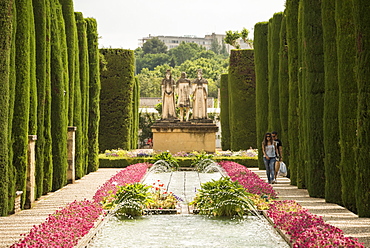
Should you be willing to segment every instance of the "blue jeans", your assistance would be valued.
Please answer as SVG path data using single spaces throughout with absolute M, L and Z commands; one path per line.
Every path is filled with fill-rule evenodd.
M 263 156 L 264 164 L 265 164 L 266 172 L 269 184 L 270 182 L 271 184 L 274 179 L 274 175 L 275 167 L 276 158 L 274 157 L 270 157 L 270 159 L 268 160 L 264 157 Z

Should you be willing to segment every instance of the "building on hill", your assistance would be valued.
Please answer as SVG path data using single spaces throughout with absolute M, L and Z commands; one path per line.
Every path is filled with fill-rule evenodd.
M 173 36 L 167 36 L 159 35 L 157 36 L 149 34 L 149 36 L 148 37 L 144 37 L 141 39 L 139 39 L 139 46 L 142 47 L 142 46 L 146 41 L 151 39 L 153 38 L 157 38 L 163 42 L 164 42 L 168 49 L 168 50 L 174 48 L 178 46 L 183 42 L 188 43 L 195 43 L 206 48 L 207 50 L 211 50 L 211 45 L 213 40 L 216 39 L 221 46 L 226 35 L 224 34 L 218 34 L 212 33 L 211 35 L 207 35 L 206 34 L 204 38 L 193 36 L 195 35 Z M 239 42 L 241 46 L 241 49 L 253 49 L 252 45 L 248 43 L 244 43 L 243 39 L 239 39 Z M 229 54 L 231 49 L 235 49 L 230 45 L 225 43 L 226 49 L 227 50 Z

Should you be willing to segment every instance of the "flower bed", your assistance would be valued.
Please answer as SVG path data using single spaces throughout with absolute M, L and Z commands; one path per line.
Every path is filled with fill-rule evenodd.
M 276 228 L 283 230 L 286 234 L 290 236 L 290 240 L 294 247 L 349 247 L 364 247 L 363 243 L 358 243 L 357 239 L 345 237 L 342 230 L 324 222 L 323 218 L 309 212 L 293 200 L 287 200 L 285 201 L 274 201 L 270 206 L 270 208 L 267 212 L 268 217 L 272 219 Z
M 94 224 L 103 213 L 101 202 L 111 200 L 107 197 L 112 193 L 117 191 L 117 186 L 121 186 L 130 183 L 139 182 L 145 174 L 149 164 L 134 164 L 124 169 L 119 172 L 98 189 L 96 193 L 93 197 L 94 201 L 90 201 L 86 200 L 82 201 L 74 201 L 63 208 L 50 215 L 42 224 L 33 227 L 28 234 L 24 234 L 25 237 L 18 242 L 12 245 L 11 248 L 22 247 L 35 248 L 40 247 L 56 247 L 65 248 L 74 247 L 83 236 L 87 234 L 94 225 Z

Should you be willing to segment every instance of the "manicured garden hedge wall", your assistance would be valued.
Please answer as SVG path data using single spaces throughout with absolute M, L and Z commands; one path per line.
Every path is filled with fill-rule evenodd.
M 324 50 L 325 85 L 325 94 L 323 126 L 324 130 L 324 143 L 325 157 L 324 161 L 326 182 L 325 187 L 325 198 L 327 202 L 342 204 L 341 182 L 340 177 L 341 179 L 339 166 L 341 160 L 340 145 L 339 124 L 338 120 L 339 102 L 338 70 L 336 29 L 335 14 L 335 1 L 329 0 L 322 0 L 322 14 Z
M 13 1 L 9 0 L 5 0 L 0 2 L 0 77 L 0 150 L 0 216 L 8 214 L 8 194 L 9 182 L 8 141 L 8 128 L 9 96 L 9 84 L 10 62 L 11 48 L 12 26 L 13 19 L 12 18 L 12 13 Z
M 285 136 L 284 141 L 288 140 L 289 144 L 289 175 L 292 185 L 297 185 L 298 151 L 299 145 L 299 141 L 297 138 L 299 132 L 298 115 L 298 103 L 299 99 L 298 88 L 298 73 L 299 69 L 298 58 L 298 12 L 299 0 L 287 0 L 285 12 L 286 16 L 286 35 L 288 51 L 288 62 L 289 84 L 289 95 L 288 118 L 288 136 Z
M 268 92 L 269 88 L 268 69 L 268 22 L 260 22 L 255 24 L 254 31 L 254 41 L 255 59 L 256 81 L 256 138 L 257 148 L 261 150 L 261 143 L 263 139 L 264 135 L 268 130 L 268 113 L 269 103 Z M 260 170 L 265 168 L 263 161 L 263 154 L 261 151 L 258 155 L 259 166 Z
M 99 53 L 103 54 L 107 63 L 107 70 L 101 72 L 101 82 L 102 88 L 100 100 L 101 113 L 101 117 L 99 135 L 99 150 L 102 152 L 115 148 L 120 148 L 128 151 L 131 147 L 131 140 L 133 120 L 133 94 L 135 82 L 134 73 L 135 60 L 134 59 L 134 52 L 131 50 L 117 49 L 101 49 Z
M 151 157 L 146 157 L 124 158 L 119 158 L 111 157 L 113 158 L 105 157 L 106 158 L 100 157 L 99 160 L 100 166 L 98 167 L 103 168 L 124 168 L 132 164 L 141 163 L 145 162 L 149 163 L 153 162 Z M 218 157 L 216 158 L 212 158 L 213 160 L 217 162 L 224 161 L 232 161 L 245 166 L 248 167 L 258 167 L 258 161 L 257 159 L 253 159 L 241 157 Z M 180 167 L 194 167 L 191 165 L 194 159 L 193 158 L 179 157 L 175 157 L 178 161 Z
M 221 141 L 222 150 L 226 151 L 231 149 L 230 144 L 230 135 L 229 114 L 229 104 L 228 83 L 228 74 L 221 74 L 220 88 L 221 108 L 220 115 L 222 132 Z
M 231 140 L 231 150 L 236 151 L 249 149 L 250 147 L 257 148 L 256 139 L 256 112 L 255 89 L 256 87 L 254 65 L 254 50 L 242 49 L 240 50 L 232 50 L 230 56 L 230 61 L 228 77 L 229 109 L 229 116 Z
M 357 126 L 358 130 L 357 143 L 357 159 L 356 182 L 355 190 L 356 194 L 357 212 L 360 217 L 370 217 L 370 186 L 369 182 L 370 174 L 370 170 L 368 156 L 370 153 L 370 137 L 369 133 L 370 127 L 370 86 L 368 81 L 370 77 L 370 37 L 367 35 L 370 34 L 370 17 L 369 13 L 370 9 L 370 2 L 366 0 L 354 0 L 354 18 L 356 29 L 356 37 L 358 41 L 357 45 L 357 66 L 358 98 L 358 115 Z

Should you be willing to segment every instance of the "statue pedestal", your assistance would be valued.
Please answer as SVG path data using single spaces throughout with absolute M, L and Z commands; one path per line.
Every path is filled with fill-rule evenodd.
M 164 120 L 156 121 L 151 127 L 153 134 L 153 150 L 158 151 L 169 151 L 174 153 L 182 151 L 186 152 L 199 151 L 204 151 L 210 153 L 214 153 L 216 148 L 216 133 L 219 129 L 212 121 L 207 119 L 208 120 L 193 120 L 185 122 L 180 122 L 177 120 Z

